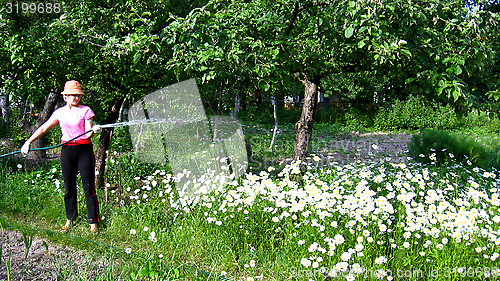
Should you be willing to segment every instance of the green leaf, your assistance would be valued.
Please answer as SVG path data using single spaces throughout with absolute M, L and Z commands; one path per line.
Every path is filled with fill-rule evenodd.
M 366 44 L 364 40 L 359 42 L 358 43 L 358 48 L 363 48 Z
M 461 67 L 457 65 L 454 70 L 454 72 L 456 75 L 460 75 L 462 73 L 462 69 Z
M 411 52 L 408 50 L 404 48 L 403 48 L 400 50 L 401 54 L 402 54 L 409 58 L 412 56 Z
M 270 85 L 266 83 L 267 84 L 264 84 L 262 88 L 264 89 L 262 90 L 266 92 L 270 89 Z
M 140 52 L 138 52 L 134 55 L 133 60 L 133 64 L 136 64 L 140 59 L 142 55 Z
M 353 26 L 349 26 L 345 31 L 345 37 L 348 38 L 352 37 L 352 36 L 354 32 L 354 28 Z
M 416 79 L 412 78 L 409 78 L 405 80 L 405 84 L 407 84 L 411 83 Z
M 454 98 L 455 103 L 456 102 L 460 96 L 460 92 L 456 89 L 454 90 L 453 90 L 452 94 Z

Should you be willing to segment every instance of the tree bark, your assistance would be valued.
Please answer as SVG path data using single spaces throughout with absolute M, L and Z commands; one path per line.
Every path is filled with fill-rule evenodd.
M 7 110 L 9 106 L 9 97 L 5 88 L 0 88 L 0 109 L 1 115 L 0 113 L 1 119 L 2 121 L 6 123 L 8 122 L 7 115 Z
M 241 105 L 241 101 L 240 90 L 236 91 L 235 101 L 234 114 L 233 118 L 237 118 L 240 111 Z
M 44 124 L 50 117 L 54 111 L 60 99 L 61 94 L 56 91 L 52 91 L 47 98 L 43 110 L 39 114 L 37 119 L 35 125 L 31 127 L 29 131 L 30 135 L 38 128 Z M 32 144 L 32 148 L 40 148 L 46 146 L 46 140 L 45 135 L 36 140 Z M 46 150 L 37 150 L 31 152 L 33 158 L 37 160 L 46 158 Z
M 301 116 L 299 120 L 295 125 L 296 134 L 297 138 L 294 150 L 294 160 L 303 160 L 307 157 L 309 144 L 312 133 L 313 125 L 313 116 L 315 111 L 317 100 L 317 95 L 319 82 L 319 78 L 312 79 L 302 72 L 301 74 L 296 74 L 296 76 L 303 84 L 305 88 L 304 97 Z
M 110 147 L 113 128 L 102 128 L 101 134 L 98 147 L 95 154 L 96 168 L 96 188 L 104 188 L 104 180 L 106 161 L 106 151 L 108 151 Z M 119 98 L 114 100 L 110 106 L 109 113 L 105 121 L 104 120 L 105 124 L 113 123 L 117 120 L 119 116 L 119 112 L 121 105 L 124 101 L 124 98 Z
M 273 134 L 269 150 L 272 151 L 277 133 L 278 129 L 278 125 L 277 106 L 277 101 L 273 96 L 271 101 L 273 106 L 273 115 L 275 123 Z

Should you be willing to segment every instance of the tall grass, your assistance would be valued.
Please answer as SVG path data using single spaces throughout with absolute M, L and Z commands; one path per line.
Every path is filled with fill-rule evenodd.
M 79 198 L 80 222 L 70 233 L 71 237 L 60 234 L 47 236 L 56 241 L 96 251 L 99 255 L 111 250 L 110 269 L 104 275 L 94 276 L 92 280 L 182 280 L 330 280 L 337 277 L 347 280 L 447 280 L 455 278 L 484 279 L 498 276 L 500 205 L 499 176 L 496 170 L 489 171 L 470 165 L 450 161 L 448 166 L 442 167 L 412 163 L 357 163 L 340 166 L 316 158 L 311 160 L 306 172 L 301 172 L 297 162 L 280 169 L 270 166 L 238 179 L 229 179 L 224 187 L 202 195 L 196 200 L 178 195 L 175 182 L 178 175 L 172 175 L 166 166 L 143 166 L 130 154 L 111 153 L 108 163 L 110 196 L 107 206 L 102 206 L 102 221 L 99 236 L 91 236 L 85 223 L 85 206 L 83 197 Z M 59 165 L 53 162 L 52 166 L 31 171 L 15 165 L 0 185 L 0 206 L 4 215 L 41 218 L 45 223 L 38 224 L 39 229 L 56 229 L 65 221 Z M 249 137 L 258 153 L 260 146 L 269 148 L 257 139 L 263 128 L 257 126 L 255 135 Z M 87 276 L 81 272 L 69 272 L 61 266 L 64 275 Z M 280 157 L 285 155 L 286 148 L 277 153 Z M 81 238 L 98 243 L 82 242 Z

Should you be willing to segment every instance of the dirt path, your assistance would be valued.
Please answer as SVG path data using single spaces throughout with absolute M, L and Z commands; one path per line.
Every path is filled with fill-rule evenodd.
M 74 276 L 78 274 L 88 280 L 93 278 L 98 272 L 103 270 L 99 262 L 82 251 L 78 251 L 71 247 L 55 244 L 47 240 L 34 236 L 26 258 L 25 259 L 26 247 L 24 241 L 23 234 L 18 231 L 8 230 L 4 229 L 0 236 L 2 260 L 0 264 L 0 280 L 7 280 L 7 264 L 11 258 L 10 277 L 12 281 L 39 280 L 70 280 L 69 276 Z
M 334 161 L 343 164 L 359 161 L 372 161 L 376 162 L 385 161 L 395 163 L 407 162 L 408 161 L 406 152 L 408 148 L 407 144 L 410 142 L 411 136 L 407 134 L 383 133 L 379 132 L 377 133 L 368 133 L 360 134 L 354 133 L 338 140 L 330 141 L 324 152 Z
M 315 161 L 312 156 L 305 161 L 312 163 L 317 162 L 324 166 L 337 165 L 343 165 L 358 162 L 380 162 L 382 161 L 394 163 L 402 163 L 408 161 L 407 152 L 408 148 L 408 144 L 411 140 L 412 135 L 401 133 L 386 133 L 378 132 L 376 133 L 353 133 L 349 135 L 339 136 L 332 138 L 320 138 L 319 144 L 315 144 L 316 151 L 315 155 L 319 157 L 319 161 Z M 280 165 L 288 164 L 294 160 L 290 158 L 279 162 Z M 267 165 L 274 163 L 265 163 Z

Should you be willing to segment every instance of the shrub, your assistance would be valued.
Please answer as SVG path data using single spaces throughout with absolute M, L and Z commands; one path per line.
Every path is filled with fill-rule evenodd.
M 474 109 L 466 116 L 461 119 L 462 125 L 469 128 L 474 129 L 481 127 L 485 128 L 486 132 L 493 133 L 500 133 L 500 119 L 496 116 L 490 112 L 482 111 Z
M 437 104 L 432 105 L 428 105 L 423 97 L 417 96 L 411 96 L 405 101 L 401 101 L 397 100 L 391 108 L 381 108 L 374 121 L 374 125 L 378 130 L 392 131 L 400 129 L 419 129 L 424 128 L 447 129 L 455 128 L 459 123 L 456 115 L 451 105 L 441 106 Z
M 111 149 L 112 150 L 120 152 L 127 152 L 132 150 L 132 144 L 128 126 L 127 128 L 126 126 L 123 127 L 118 127 L 114 129 L 113 134 Z
M 481 144 L 470 138 L 464 137 L 459 137 L 455 134 L 440 130 L 430 129 L 422 129 L 419 135 L 412 136 L 411 142 L 408 146 L 409 150 L 409 156 L 419 162 L 426 164 L 433 164 L 439 166 L 448 165 L 455 162 L 459 162 L 464 164 L 477 166 L 490 171 L 492 167 L 499 169 L 500 165 L 498 154 L 498 149 L 493 151 L 487 149 Z

